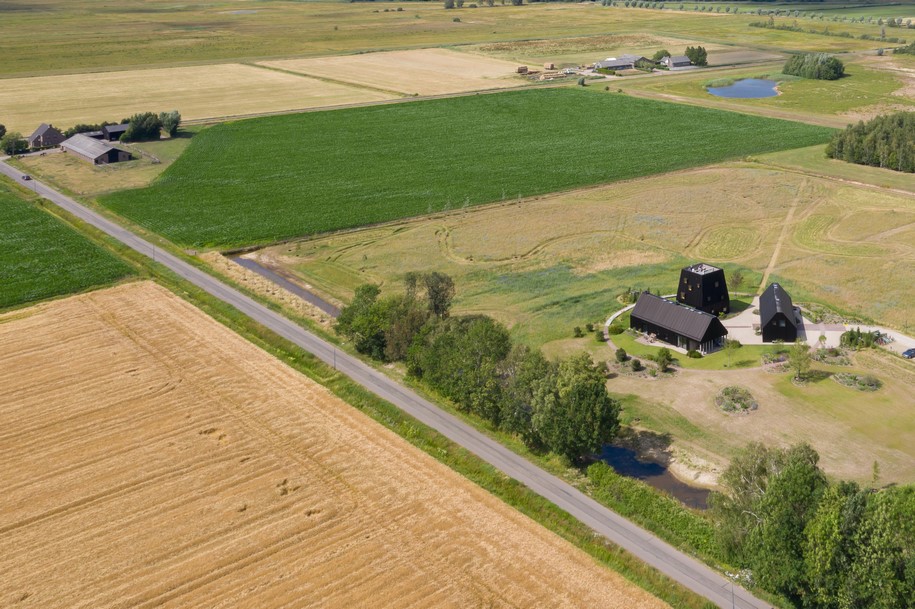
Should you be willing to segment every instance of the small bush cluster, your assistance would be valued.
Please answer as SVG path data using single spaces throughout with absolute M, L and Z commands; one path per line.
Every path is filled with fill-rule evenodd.
M 876 346 L 878 333 L 874 332 L 863 331 L 859 328 L 846 331 L 840 336 L 840 345 L 847 348 L 855 350 L 866 348 L 872 348 Z
M 825 53 L 804 53 L 806 54 L 795 55 L 788 59 L 783 68 L 783 73 L 810 79 L 827 80 L 836 80 L 844 76 L 844 65 L 840 60 Z
M 817 349 L 813 356 L 815 361 L 831 365 L 844 366 L 849 366 L 851 363 L 843 350 L 838 348 L 833 347 L 831 348 L 823 348 Z
M 845 373 L 838 373 L 831 376 L 835 381 L 844 386 L 853 388 L 862 391 L 877 391 L 882 385 L 881 381 L 873 376 L 865 374 Z
M 715 402 L 723 411 L 731 413 L 743 413 L 758 409 L 758 404 L 749 391 L 745 388 L 738 386 L 727 386 L 722 389 L 716 397 Z

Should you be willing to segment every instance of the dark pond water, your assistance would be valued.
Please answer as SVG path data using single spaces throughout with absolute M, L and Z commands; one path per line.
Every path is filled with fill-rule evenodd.
M 611 445 L 605 445 L 600 454 L 600 458 L 614 468 L 619 474 L 641 480 L 654 487 L 664 491 L 675 497 L 688 507 L 699 509 L 707 509 L 707 502 L 710 491 L 707 489 L 691 486 L 681 481 L 672 475 L 666 467 L 655 463 L 640 461 L 634 451 L 627 448 Z
M 709 93 L 718 97 L 747 99 L 772 97 L 777 95 L 776 87 L 777 83 L 774 81 L 766 79 L 743 79 L 725 87 L 711 87 L 707 89 Z

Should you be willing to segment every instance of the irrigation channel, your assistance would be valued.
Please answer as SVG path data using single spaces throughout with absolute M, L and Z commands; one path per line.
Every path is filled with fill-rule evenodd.
M 709 490 L 684 483 L 671 474 L 667 467 L 656 463 L 639 460 L 635 451 L 631 449 L 610 444 L 603 447 L 599 457 L 621 475 L 640 480 L 653 487 L 668 493 L 689 507 L 696 509 L 706 509 Z M 307 301 L 333 317 L 337 317 L 340 312 L 338 308 L 291 280 L 252 259 L 236 255 L 228 258 L 246 269 L 253 271 L 272 282 Z

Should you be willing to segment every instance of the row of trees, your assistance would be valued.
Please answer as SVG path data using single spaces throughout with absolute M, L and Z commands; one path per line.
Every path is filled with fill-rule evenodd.
M 809 445 L 803 444 L 786 449 L 770 449 L 755 442 L 736 455 L 720 480 L 723 491 L 710 497 L 711 511 L 725 559 L 752 571 L 753 580 L 764 589 L 787 597 L 799 607 L 818 609 L 850 609 L 855 608 L 898 609 L 915 608 L 915 487 L 863 488 L 852 482 L 830 483 L 818 465 L 819 455 Z M 879 477 L 879 469 L 875 461 L 873 479 L 875 485 Z
M 359 287 L 351 304 L 343 309 L 336 325 L 337 332 L 353 340 L 358 351 L 381 361 L 404 361 L 409 374 L 456 404 L 461 410 L 480 416 L 499 428 L 517 435 L 533 450 L 553 452 L 574 460 L 595 451 L 612 438 L 619 426 L 619 404 L 606 393 L 606 366 L 595 364 L 587 353 L 558 362 L 547 361 L 539 350 L 512 344 L 508 331 L 502 324 L 486 316 L 450 316 L 451 302 L 455 293 L 452 278 L 440 273 L 408 273 L 403 293 L 381 296 L 379 287 L 371 284 Z
M 810 79 L 829 80 L 835 80 L 841 78 L 844 74 L 844 64 L 837 58 L 824 53 L 806 53 L 793 56 L 789 58 L 782 69 L 783 73 Z
M 828 157 L 858 164 L 887 168 L 908 173 L 915 172 L 915 112 L 900 112 L 892 114 L 879 116 L 867 122 L 860 122 L 854 125 L 849 125 L 844 131 L 836 133 L 827 146 L 826 153 Z
M 705 48 L 701 46 L 694 47 L 688 46 L 684 54 L 689 58 L 693 65 L 700 66 L 708 66 L 707 56 L 707 52 Z

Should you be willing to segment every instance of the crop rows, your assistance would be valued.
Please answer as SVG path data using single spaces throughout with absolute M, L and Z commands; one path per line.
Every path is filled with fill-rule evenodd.
M 116 211 L 182 245 L 226 247 L 269 242 L 424 214 L 661 173 L 771 151 L 807 146 L 827 141 L 831 129 L 723 111 L 638 99 L 598 91 L 567 88 L 536 90 L 248 120 L 212 127 L 197 136 L 183 156 L 149 188 L 111 195 L 101 201 Z

